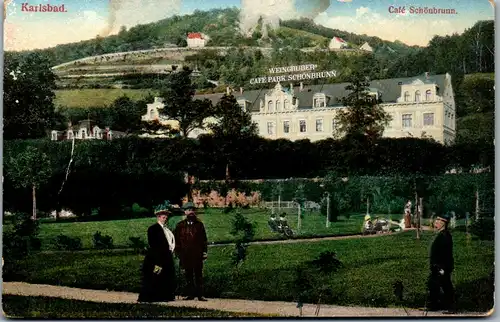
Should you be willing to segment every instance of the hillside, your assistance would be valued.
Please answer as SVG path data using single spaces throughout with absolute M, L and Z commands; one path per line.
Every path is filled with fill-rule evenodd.
M 136 26 L 128 30 L 123 29 L 116 35 L 61 45 L 51 48 L 36 51 L 47 57 L 53 66 L 81 58 L 109 53 L 177 46 L 181 47 L 186 46 L 185 36 L 189 32 L 203 32 L 210 36 L 209 46 L 221 47 L 234 46 L 266 46 L 271 47 L 274 42 L 284 46 L 303 47 L 313 47 L 326 44 L 334 35 L 342 37 L 350 43 L 362 45 L 366 41 L 375 49 L 383 45 L 388 45 L 401 54 L 413 48 L 400 43 L 384 41 L 376 37 L 362 36 L 316 25 L 311 20 L 299 20 L 281 21 L 282 27 L 274 31 L 269 35 L 270 41 L 260 41 L 260 35 L 255 34 L 250 38 L 243 37 L 238 30 L 238 19 L 239 11 L 236 7 L 229 9 L 215 9 L 208 11 L 195 11 L 192 15 L 175 16 L 152 23 Z

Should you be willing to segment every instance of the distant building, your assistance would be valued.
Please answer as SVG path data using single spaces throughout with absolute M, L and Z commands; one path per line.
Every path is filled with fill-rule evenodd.
M 348 46 L 347 42 L 341 38 L 337 37 L 333 37 L 330 42 L 329 45 L 329 49 L 331 50 L 347 48 Z
M 234 94 L 242 109 L 252 113 L 252 120 L 257 124 L 260 136 L 269 139 L 287 139 L 294 140 L 307 139 L 314 141 L 338 137 L 338 126 L 335 119 L 338 110 L 345 109 L 340 100 L 350 93 L 345 89 L 348 83 L 305 86 L 301 83 L 297 86 L 283 86 L 278 82 L 272 89 L 264 90 L 241 91 Z M 430 76 L 426 74 L 417 77 L 375 80 L 371 81 L 368 89 L 369 94 L 381 100 L 380 106 L 391 116 L 392 120 L 385 129 L 383 136 L 397 138 L 405 137 L 426 138 L 432 138 L 439 142 L 446 144 L 454 141 L 456 133 L 456 111 L 451 78 L 450 74 Z M 216 95 L 220 98 L 224 95 L 220 94 L 198 95 L 194 97 L 199 99 L 208 98 L 216 102 Z
M 186 41 L 187 41 L 187 47 L 190 48 L 200 48 L 205 47 L 209 39 L 210 38 L 206 35 L 202 33 L 197 32 L 195 33 L 188 33 Z
M 358 49 L 360 49 L 366 51 L 373 52 L 373 50 L 371 46 L 366 42 Z
M 51 140 L 54 141 L 71 140 L 75 139 L 82 140 L 90 140 L 94 139 L 105 140 L 110 140 L 126 136 L 126 133 L 117 131 L 113 131 L 107 127 L 103 129 L 101 128 L 95 123 L 90 120 L 81 121 L 75 126 L 70 123 L 69 122 L 67 130 L 61 131 L 55 130 L 51 131 Z

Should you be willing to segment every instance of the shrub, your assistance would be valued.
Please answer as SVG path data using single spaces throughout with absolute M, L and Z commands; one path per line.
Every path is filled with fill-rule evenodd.
M 134 248 L 135 251 L 139 253 L 143 252 L 146 248 L 147 246 L 146 242 L 141 239 L 141 237 L 129 237 L 130 244 L 132 248 Z
M 99 249 L 109 249 L 113 248 L 113 240 L 111 236 L 106 235 L 102 235 L 101 232 L 97 231 L 93 236 L 93 242 L 94 248 Z
M 80 238 L 76 237 L 71 237 L 61 234 L 55 238 L 55 245 L 58 250 L 78 250 L 82 248 L 82 243 Z
M 473 222 L 470 228 L 472 233 L 482 240 L 494 240 L 494 235 L 495 223 L 494 218 L 482 217 Z

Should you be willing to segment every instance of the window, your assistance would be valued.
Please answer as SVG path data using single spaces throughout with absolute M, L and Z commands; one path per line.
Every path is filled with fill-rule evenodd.
M 337 122 L 335 118 L 333 118 L 332 121 L 332 132 L 335 132 L 337 129 Z
M 407 90 L 404 94 L 404 101 L 407 102 L 410 100 L 410 95 L 408 91 Z
M 269 101 L 268 104 L 268 111 L 270 112 L 274 112 L 274 106 L 273 101 Z
M 280 100 L 277 100 L 276 105 L 276 110 L 279 111 L 281 110 L 281 104 Z
M 325 107 L 325 97 L 323 96 L 319 96 L 315 98 L 314 99 L 314 107 L 321 108 L 321 107 Z
M 274 123 L 272 122 L 268 122 L 267 125 L 267 131 L 269 135 L 274 135 Z
M 52 131 L 52 135 L 51 139 L 55 141 L 57 140 L 57 131 Z
M 417 90 L 415 93 L 415 102 L 420 102 L 420 91 Z
M 402 117 L 402 124 L 404 128 L 412 127 L 412 114 L 403 114 Z
M 426 93 L 426 101 L 430 101 L 431 99 L 431 90 L 427 90 Z
M 86 129 L 81 129 L 80 137 L 83 139 L 87 138 L 86 137 Z
M 302 133 L 306 132 L 307 128 L 306 127 L 306 121 L 304 120 L 300 120 L 299 123 L 299 131 Z
M 284 121 L 283 124 L 283 132 L 285 133 L 289 133 L 290 131 L 290 122 L 288 121 Z
M 289 102 L 286 98 L 284 101 L 284 110 L 288 110 L 289 108 Z
M 154 109 L 151 109 L 150 112 L 150 119 L 155 119 L 155 113 Z
M 423 116 L 423 125 L 426 126 L 433 126 L 434 124 L 434 113 L 424 113 Z
M 316 132 L 323 132 L 323 119 L 316 119 Z

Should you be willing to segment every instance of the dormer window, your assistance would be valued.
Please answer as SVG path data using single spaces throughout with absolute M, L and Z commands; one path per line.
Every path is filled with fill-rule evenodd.
M 51 138 L 53 141 L 56 141 L 58 137 L 57 132 L 58 131 L 52 131 Z
M 154 109 L 151 109 L 149 113 L 150 117 L 150 119 L 155 119 L 155 113 Z
M 276 105 L 276 110 L 279 111 L 281 110 L 281 104 L 280 100 L 277 100 Z
M 431 90 L 429 90 L 431 89 L 427 90 L 425 96 L 426 94 L 426 96 L 425 100 L 427 101 L 431 101 Z
M 289 102 L 286 98 L 284 101 L 284 110 L 288 110 L 290 107 L 289 106 Z
M 420 96 L 420 91 L 417 90 L 415 93 L 415 102 L 419 102 L 421 101 Z
M 83 139 L 85 139 L 87 135 L 86 130 L 85 128 L 84 128 L 80 130 L 80 137 Z
M 410 100 L 410 95 L 408 91 L 405 91 L 404 96 L 404 101 L 407 102 Z
M 324 108 L 326 105 L 326 98 L 324 94 L 315 94 L 313 98 L 313 107 L 318 108 Z
M 246 111 L 246 104 L 245 100 L 238 100 L 238 103 L 242 110 L 242 111 Z

